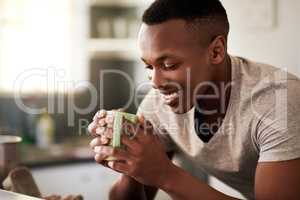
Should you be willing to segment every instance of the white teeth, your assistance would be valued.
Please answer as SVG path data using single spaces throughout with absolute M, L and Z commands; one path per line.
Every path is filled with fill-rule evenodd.
M 165 103 L 169 104 L 176 99 L 179 98 L 179 93 L 178 92 L 174 92 L 174 93 L 166 95 L 163 95 L 163 96 Z

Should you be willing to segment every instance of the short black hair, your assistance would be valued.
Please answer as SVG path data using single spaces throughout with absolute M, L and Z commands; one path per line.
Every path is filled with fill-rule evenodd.
M 223 35 L 227 39 L 229 31 L 229 24 L 227 14 L 225 9 L 222 4 L 219 0 L 155 0 L 146 10 L 143 15 L 142 20 L 144 24 L 150 25 L 154 25 L 163 23 L 169 20 L 176 19 L 182 19 L 187 22 L 195 25 L 196 23 L 202 25 L 199 29 L 203 31 L 203 27 L 205 26 L 208 28 L 204 30 L 211 36 L 209 37 L 214 37 L 219 35 Z

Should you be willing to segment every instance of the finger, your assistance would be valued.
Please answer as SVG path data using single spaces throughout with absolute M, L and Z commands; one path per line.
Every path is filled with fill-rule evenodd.
M 90 133 L 94 131 L 93 130 L 96 126 L 96 124 L 94 120 L 93 122 L 91 122 L 88 126 L 88 130 Z
M 124 134 L 122 134 L 121 140 L 122 144 L 126 146 L 127 150 L 127 152 L 128 150 L 130 154 L 131 153 L 135 151 L 140 148 L 140 144 L 139 144 L 138 140 L 137 140 L 133 137 L 129 137 Z
M 91 144 L 89 144 L 92 149 L 94 149 L 96 146 L 107 145 L 109 144 L 110 140 L 104 136 L 100 136 L 95 138 L 89 143 Z
M 80 195 L 76 195 L 74 198 L 74 200 L 83 200 L 83 197 Z
M 105 158 L 106 160 L 107 156 L 102 154 L 95 154 L 94 159 L 96 162 L 103 165 L 105 162 Z
M 140 123 L 133 123 L 125 118 L 123 116 L 122 119 L 122 129 L 124 133 L 128 135 L 135 134 L 135 133 L 138 129 L 140 125 L 138 124 Z
M 154 129 L 152 123 L 150 121 L 146 120 L 145 119 L 143 125 L 142 123 L 143 128 L 146 132 L 151 134 L 152 132 L 153 134 Z
M 108 124 L 112 124 L 114 120 L 114 114 L 112 111 L 112 113 L 106 116 L 105 118 L 105 122 Z
M 105 118 L 103 118 L 99 120 L 98 121 L 97 125 L 102 126 L 102 127 L 107 126 L 107 122 L 106 122 Z
M 123 162 L 113 161 L 109 161 L 107 164 L 109 168 L 110 168 L 116 171 L 121 173 L 128 174 L 130 169 L 130 166 L 127 164 Z
M 89 123 L 88 130 L 88 131 L 92 136 L 96 136 L 96 130 L 98 126 L 97 125 L 95 121 L 93 121 L 90 125 Z
M 94 120 L 100 119 L 105 117 L 107 113 L 107 111 L 103 109 L 99 111 L 95 114 L 95 115 L 93 119 Z
M 74 198 L 74 196 L 73 195 L 69 195 L 64 198 L 62 199 L 65 200 L 73 200 Z
M 50 196 L 44 197 L 45 200 L 60 200 L 61 198 L 61 196 L 57 195 L 52 195 Z
M 91 135 L 95 137 L 95 136 L 103 134 L 104 131 L 105 133 L 106 124 L 105 119 L 101 119 L 97 122 L 98 121 L 93 121 L 90 125 L 89 123 L 88 130 L 90 134 L 91 132 Z
M 109 111 L 106 117 L 105 116 L 105 121 L 107 125 L 107 127 L 112 128 L 113 128 L 115 113 L 116 112 L 114 109 L 113 111 Z
M 100 138 L 101 144 L 104 145 L 108 145 L 110 143 L 110 139 L 105 136 L 102 135 Z
M 146 129 L 148 131 L 153 131 L 153 127 L 152 123 L 148 120 L 146 120 L 144 116 L 141 114 L 139 115 L 138 116 L 139 122 L 143 128 L 144 129 Z
M 96 135 L 100 135 L 99 136 L 104 134 L 105 130 L 106 132 L 106 127 L 100 126 L 101 127 L 97 127 L 95 130 Z
M 105 167 L 109 168 L 107 164 L 109 162 L 106 160 L 106 156 L 105 158 L 101 158 L 101 155 L 95 154 L 94 159 L 96 162 L 97 163 L 103 166 L 104 167 Z
M 94 152 L 104 157 L 104 156 L 109 157 L 113 157 L 117 160 L 121 160 L 125 161 L 129 160 L 131 156 L 127 152 L 120 148 L 114 148 L 110 146 L 98 146 L 94 148 Z
M 142 127 L 140 123 L 135 124 L 123 118 L 123 120 L 122 129 L 124 134 L 131 138 L 136 138 L 134 139 L 140 140 L 142 136 L 143 131 Z
M 114 138 L 113 137 L 113 128 L 107 128 L 106 130 L 102 135 L 110 139 Z
M 137 115 L 139 123 L 143 124 L 145 120 L 145 118 L 142 114 L 138 114 L 140 115 Z
M 106 124 L 105 119 L 99 119 L 101 120 L 97 120 L 93 121 L 90 125 L 89 123 L 88 130 L 90 134 L 91 132 L 91 135 L 95 137 L 96 136 L 101 134 L 104 130 L 104 127 L 106 127 Z M 103 128 L 101 128 L 102 126 Z
M 113 137 L 113 130 L 112 128 L 104 127 L 97 127 L 94 132 L 95 132 L 94 137 L 95 135 L 98 136 L 104 136 L 108 138 L 108 139 L 112 139 Z
M 97 137 L 92 140 L 91 141 L 89 144 L 89 146 L 93 149 L 97 146 L 101 145 L 101 142 L 99 137 Z

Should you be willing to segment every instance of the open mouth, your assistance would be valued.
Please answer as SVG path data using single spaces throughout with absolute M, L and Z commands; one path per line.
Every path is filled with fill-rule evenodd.
M 165 94 L 163 93 L 161 94 L 165 104 L 169 105 L 170 106 L 174 106 L 178 101 L 180 96 L 180 92 L 178 91 L 170 93 L 165 93 Z

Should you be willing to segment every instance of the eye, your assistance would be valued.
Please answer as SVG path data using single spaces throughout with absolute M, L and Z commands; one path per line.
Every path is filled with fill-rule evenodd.
M 150 70 L 154 69 L 153 68 L 153 66 L 149 65 L 147 65 L 146 64 L 145 69 Z
M 146 72 L 146 73 L 148 77 L 149 80 L 152 80 L 153 70 L 153 66 L 149 65 L 147 65 L 145 66 Z
M 172 63 L 165 63 L 164 65 L 163 63 L 163 68 L 166 69 L 172 69 L 176 67 L 176 64 Z
M 172 67 L 176 64 L 167 63 L 166 62 L 165 67 L 168 68 Z

